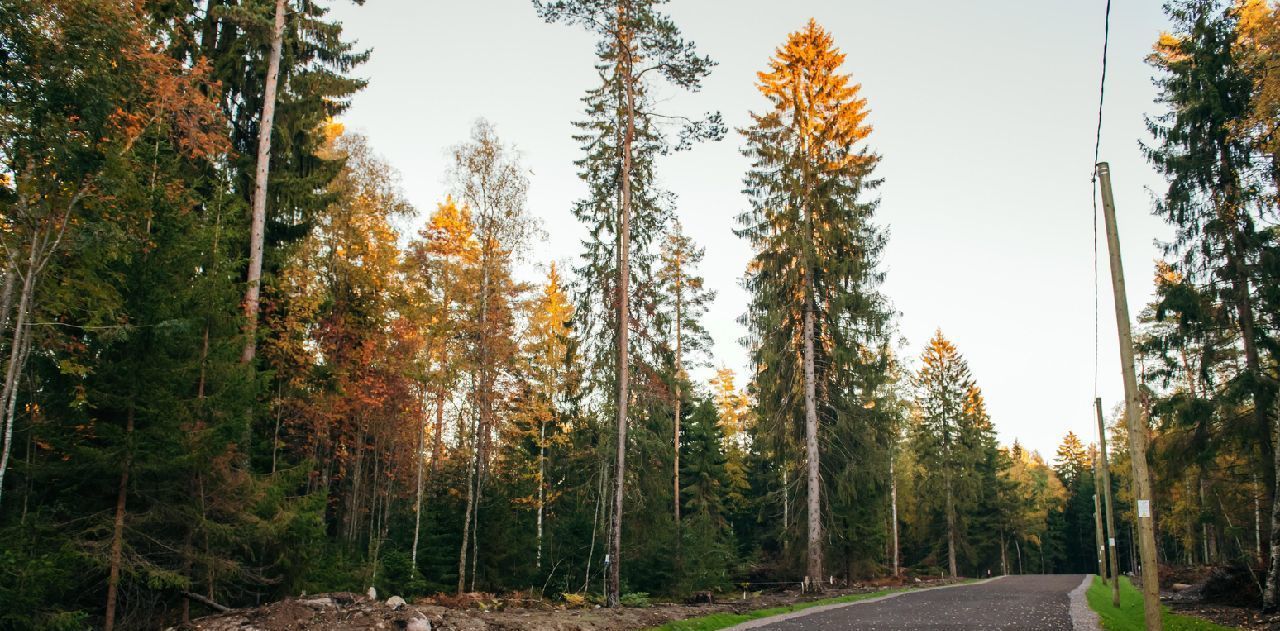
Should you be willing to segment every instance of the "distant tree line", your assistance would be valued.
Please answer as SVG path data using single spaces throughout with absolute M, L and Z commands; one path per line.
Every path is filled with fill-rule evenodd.
M 727 135 L 720 115 L 667 112 L 658 92 L 699 89 L 716 64 L 687 40 L 657 0 L 534 2 L 539 17 L 592 32 L 599 84 L 586 92 L 575 136 L 585 193 L 569 210 L 588 230 L 579 256 L 566 265 L 531 260 L 530 247 L 545 231 L 526 210 L 530 172 L 496 127 L 480 118 L 450 151 L 447 197 L 418 210 L 405 199 L 396 170 L 336 120 L 365 83 L 353 76 L 369 54 L 354 47 L 320 1 L 117 2 L 102 0 L 0 1 L 0 368 L 0 628 L 158 628 L 210 612 L 208 601 L 240 607 L 303 592 L 376 589 L 409 597 L 437 592 L 518 591 L 553 599 L 577 593 L 610 605 L 774 583 L 824 585 L 895 573 L 960 576 L 1093 569 L 1093 450 L 1069 434 L 1052 464 L 1018 444 L 1000 447 L 980 388 L 958 348 L 939 331 L 916 360 L 903 358 L 880 261 L 887 231 L 876 222 L 879 156 L 871 145 L 870 109 L 831 34 L 813 20 L 788 36 L 758 74 L 759 100 L 739 134 L 749 163 L 736 233 L 752 247 L 745 324 L 752 373 L 738 376 L 712 358 L 705 320 L 716 307 L 700 267 L 705 252 L 675 218 L 679 202 L 655 177 L 663 155 Z M 1203 0 L 1170 4 L 1177 31 L 1162 37 L 1153 55 L 1167 112 L 1152 118 L 1151 159 L 1172 182 L 1157 210 L 1179 229 L 1159 272 L 1159 300 L 1144 313 L 1141 344 L 1165 562 L 1274 560 L 1276 321 L 1276 44 L 1280 16 L 1264 1 L 1223 8 Z M 1113 436 L 1112 466 L 1122 524 L 1127 514 L 1125 441 Z

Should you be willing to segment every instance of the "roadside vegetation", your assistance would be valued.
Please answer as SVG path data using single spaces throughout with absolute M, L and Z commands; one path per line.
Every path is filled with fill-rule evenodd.
M 1096 575 L 1086 595 L 1089 607 L 1098 613 L 1103 628 L 1107 631 L 1141 631 L 1145 629 L 1143 617 L 1143 601 L 1141 592 L 1126 578 L 1121 577 L 1121 605 L 1118 609 L 1112 606 L 1110 587 Z M 1232 628 L 1188 616 L 1171 613 L 1167 608 L 1163 608 L 1163 618 L 1164 629 L 1171 631 L 1228 631 Z

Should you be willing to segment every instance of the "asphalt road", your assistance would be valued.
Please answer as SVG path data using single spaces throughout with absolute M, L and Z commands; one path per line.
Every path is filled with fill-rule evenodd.
M 931 630 L 1006 630 L 1069 631 L 1073 629 L 1068 596 L 1084 579 L 1084 575 L 1023 575 L 1006 577 L 985 583 L 906 593 L 884 600 L 851 605 L 775 621 L 761 620 L 762 625 L 753 628 L 775 631 L 836 631 L 849 630 L 870 631 Z

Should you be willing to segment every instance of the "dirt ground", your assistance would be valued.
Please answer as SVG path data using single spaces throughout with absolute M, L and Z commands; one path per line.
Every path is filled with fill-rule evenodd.
M 1224 626 L 1248 630 L 1271 630 L 1280 629 L 1280 615 L 1265 615 L 1255 608 L 1249 608 L 1209 604 L 1169 603 L 1170 609 L 1176 613 L 1205 619 Z
M 1205 619 L 1225 626 L 1247 630 L 1280 629 L 1280 615 L 1261 613 L 1259 605 L 1261 598 L 1258 583 L 1262 569 L 1237 565 L 1223 566 L 1161 567 L 1161 600 L 1176 613 Z
M 667 622 L 721 612 L 744 612 L 854 593 L 863 593 L 900 585 L 900 581 L 883 580 L 828 590 L 820 594 L 801 594 L 798 590 L 757 593 L 716 595 L 715 602 L 698 604 L 656 603 L 648 607 L 600 608 L 593 605 L 574 608 L 565 604 L 525 599 L 504 599 L 485 594 L 467 594 L 462 597 L 442 596 L 401 604 L 396 599 L 372 600 L 363 595 L 347 593 L 320 594 L 289 599 L 254 608 L 237 610 L 196 620 L 180 629 L 195 631 L 271 631 L 359 629 L 403 629 L 409 631 L 618 631 L 658 626 Z M 910 581 L 910 587 L 928 587 L 954 582 L 944 579 Z

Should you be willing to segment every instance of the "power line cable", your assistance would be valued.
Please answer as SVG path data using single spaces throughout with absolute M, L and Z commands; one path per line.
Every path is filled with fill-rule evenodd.
M 1092 252 L 1094 295 L 1094 398 L 1098 396 L 1099 360 L 1100 350 L 1099 317 L 1098 231 L 1097 182 L 1097 167 L 1100 157 L 1100 147 L 1105 97 L 1105 86 L 1107 71 L 1111 1 L 1107 0 L 1104 15 L 1104 41 L 1102 54 L 1097 123 L 1095 137 L 1094 163 L 1091 169 L 1093 216 L 1093 248 Z

